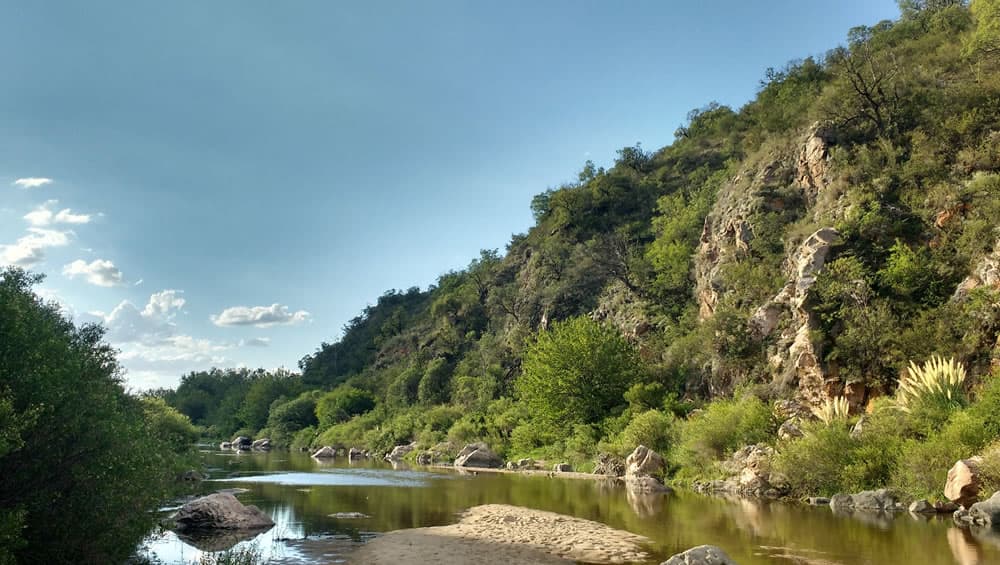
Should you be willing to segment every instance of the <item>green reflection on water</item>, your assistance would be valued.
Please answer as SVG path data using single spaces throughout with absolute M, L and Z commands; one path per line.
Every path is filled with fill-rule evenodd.
M 1000 563 L 1000 535 L 977 536 L 954 528 L 949 519 L 923 520 L 904 514 L 893 517 L 835 516 L 829 509 L 745 500 L 726 500 L 682 492 L 667 496 L 630 497 L 621 486 L 605 482 L 491 473 L 460 475 L 448 470 L 418 468 L 414 486 L 304 485 L 246 481 L 246 477 L 275 472 L 339 473 L 346 468 L 367 468 L 366 477 L 377 469 L 392 470 L 387 464 L 372 462 L 349 465 L 343 458 L 319 463 L 304 454 L 279 452 L 246 454 L 205 453 L 214 480 L 200 486 L 206 492 L 231 486 L 250 489 L 239 497 L 246 503 L 257 504 L 287 531 L 300 536 L 346 535 L 360 541 L 365 533 L 454 523 L 463 509 L 486 503 L 511 504 L 562 513 L 600 522 L 646 536 L 653 541 L 651 548 L 658 560 L 695 545 L 712 544 L 722 547 L 740 564 L 813 562 L 851 565 L 874 564 L 945 564 Z M 341 512 L 361 512 L 369 518 L 336 519 L 329 515 Z M 317 475 L 317 483 L 329 483 L 330 476 Z M 227 477 L 244 477 L 242 482 L 225 481 Z M 350 473 L 335 479 L 350 482 Z M 408 476 L 390 473 L 389 479 Z

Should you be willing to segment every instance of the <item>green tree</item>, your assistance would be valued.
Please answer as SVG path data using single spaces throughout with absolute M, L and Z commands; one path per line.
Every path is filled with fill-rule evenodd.
M 528 405 L 533 418 L 554 433 L 566 432 L 578 423 L 596 423 L 624 404 L 623 396 L 630 386 L 640 378 L 641 367 L 635 350 L 616 329 L 584 317 L 577 317 L 566 321 L 553 323 L 550 329 L 539 333 L 535 342 L 530 345 L 524 355 L 523 372 L 516 382 L 516 388 L 522 401 Z
M 350 386 L 343 385 L 321 397 L 316 404 L 315 411 L 321 430 L 347 420 L 354 416 L 367 412 L 374 408 L 376 402 L 370 393 Z
M 154 523 L 155 515 L 150 511 L 163 498 L 171 473 L 171 452 L 158 443 L 164 440 L 177 445 L 186 440 L 183 422 L 157 402 L 149 403 L 125 394 L 113 349 L 102 341 L 103 329 L 90 325 L 76 327 L 62 315 L 57 304 L 43 302 L 31 289 L 42 278 L 11 267 L 0 272 L 0 430 L 0 558 L 26 563 L 119 563 L 132 553 Z M 180 424 L 180 437 L 170 430 L 174 424 Z M 152 423 L 146 418 L 147 408 L 156 415 Z M 172 420 L 171 425 L 163 425 L 162 418 Z
M 971 4 L 971 11 L 976 22 L 975 30 L 968 39 L 964 49 L 967 54 L 981 54 L 992 57 L 1000 54 L 1000 0 L 973 0 Z

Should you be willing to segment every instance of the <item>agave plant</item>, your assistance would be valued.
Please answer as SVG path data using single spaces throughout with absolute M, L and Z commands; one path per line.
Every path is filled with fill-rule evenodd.
M 918 404 L 928 402 L 951 404 L 962 402 L 964 398 L 963 385 L 966 378 L 966 372 L 963 366 L 952 358 L 946 359 L 940 356 L 934 355 L 920 367 L 911 361 L 906 375 L 900 382 L 895 395 L 896 404 L 903 411 L 908 413 Z
M 822 405 L 811 408 L 813 415 L 828 426 L 837 421 L 846 421 L 849 416 L 849 403 L 845 397 L 842 396 L 833 398 L 827 398 Z

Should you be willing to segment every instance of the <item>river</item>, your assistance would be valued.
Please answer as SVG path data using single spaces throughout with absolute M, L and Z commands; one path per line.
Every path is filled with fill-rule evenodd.
M 685 492 L 637 498 L 628 496 L 624 488 L 602 481 L 488 473 L 462 474 L 444 468 L 397 468 L 382 462 L 348 463 L 344 458 L 322 463 L 298 452 L 238 453 L 227 451 L 205 451 L 204 455 L 211 479 L 196 485 L 193 495 L 228 488 L 247 489 L 237 496 L 245 503 L 257 505 L 274 519 L 276 527 L 240 544 L 251 544 L 274 563 L 341 563 L 358 544 L 389 530 L 455 523 L 461 510 L 484 503 L 503 503 L 557 512 L 600 522 L 649 537 L 655 563 L 693 546 L 707 543 L 720 546 L 741 565 L 773 563 L 825 565 L 1000 564 L 1000 533 L 974 534 L 954 526 L 949 517 L 928 519 L 903 513 L 891 517 L 867 514 L 835 515 L 826 507 L 809 507 L 788 503 L 722 499 Z M 167 565 L 197 563 L 204 551 L 218 550 L 232 544 L 233 540 L 181 540 L 171 531 L 157 531 L 148 543 L 149 554 Z

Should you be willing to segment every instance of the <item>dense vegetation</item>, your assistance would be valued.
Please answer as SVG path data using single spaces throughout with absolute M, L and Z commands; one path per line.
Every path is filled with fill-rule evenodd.
M 190 421 L 160 399 L 135 397 L 125 393 L 113 350 L 102 341 L 102 329 L 97 326 L 76 327 L 62 315 L 57 304 L 43 302 L 31 289 L 41 278 L 12 268 L 0 272 L 0 477 L 0 563 L 122 563 L 150 531 L 156 516 L 149 511 L 163 500 L 198 435 Z
M 679 478 L 712 476 L 716 463 L 747 443 L 777 442 L 773 402 L 784 398 L 814 405 L 824 397 L 849 396 L 851 412 L 873 411 L 867 433 L 854 439 L 846 425 L 807 424 L 811 433 L 778 449 L 787 468 L 815 465 L 816 475 L 794 485 L 805 493 L 903 483 L 917 494 L 933 487 L 951 461 L 983 449 L 1000 432 L 987 414 L 996 413 L 999 383 L 989 373 L 999 357 L 1000 293 L 995 285 L 962 282 L 998 247 L 1000 216 L 1000 60 L 997 0 L 907 0 L 900 20 L 850 30 L 847 45 L 767 72 L 756 98 L 738 110 L 712 103 L 691 113 L 671 145 L 650 153 L 640 146 L 622 148 L 608 170 L 586 162 L 576 182 L 540 193 L 531 203 L 536 225 L 512 238 L 504 254 L 486 249 L 463 270 L 446 273 L 428 290 L 389 291 L 344 327 L 343 336 L 300 360 L 301 375 L 235 370 L 191 373 L 161 397 L 216 436 L 267 435 L 283 446 L 360 445 L 382 452 L 411 441 L 454 450 L 466 441 L 484 440 L 503 455 L 575 461 L 585 467 L 599 451 L 625 453 L 641 441 L 668 453 Z M 956 358 L 968 371 L 961 402 L 936 411 L 881 410 L 911 361 L 922 362 L 934 353 Z M 795 253 L 821 227 L 837 230 L 826 261 L 799 307 L 776 315 L 776 329 L 761 332 L 751 321 L 789 285 L 795 290 Z M 808 318 L 802 329 L 823 379 L 811 392 L 790 355 L 798 315 Z M 820 143 L 821 158 L 809 161 L 808 143 Z

